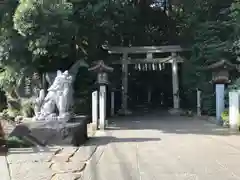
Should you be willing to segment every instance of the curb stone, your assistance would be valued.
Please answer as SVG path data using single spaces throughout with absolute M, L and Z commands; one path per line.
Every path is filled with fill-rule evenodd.
M 1 152 L 0 157 L 0 170 L 1 180 L 11 180 L 10 175 L 9 169 L 6 157 L 6 154 L 4 153 L 2 154 Z

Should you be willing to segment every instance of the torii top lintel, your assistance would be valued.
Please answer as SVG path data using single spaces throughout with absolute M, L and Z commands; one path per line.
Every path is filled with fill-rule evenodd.
M 108 51 L 109 54 L 124 54 L 124 53 L 128 54 L 145 53 L 165 53 L 170 52 L 168 53 L 175 52 L 180 52 L 189 50 L 186 48 L 184 48 L 179 45 L 171 45 L 167 46 L 134 46 L 130 47 L 112 46 L 102 46 L 103 49 Z

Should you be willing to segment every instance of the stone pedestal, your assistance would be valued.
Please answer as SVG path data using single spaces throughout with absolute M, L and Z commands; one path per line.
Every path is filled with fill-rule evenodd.
M 76 116 L 69 121 L 70 122 L 65 122 L 64 124 L 60 124 L 62 123 L 58 121 L 44 121 L 46 120 L 40 121 L 26 121 L 16 126 L 15 128 L 9 136 L 9 137 L 14 136 L 25 139 L 25 140 L 29 141 L 33 144 L 38 146 L 55 145 L 70 145 L 79 146 L 85 143 L 85 142 L 88 138 L 87 133 L 87 117 L 85 116 Z
M 224 110 L 225 109 L 224 96 L 225 85 L 223 84 L 217 84 L 215 85 L 216 93 L 216 119 L 218 124 L 222 123 L 221 122 L 221 114 Z
M 106 87 L 105 85 L 101 85 L 100 87 L 99 96 L 99 128 L 102 130 L 104 130 L 106 126 Z
M 229 92 L 229 124 L 231 129 L 234 130 L 238 130 L 239 120 L 239 92 Z

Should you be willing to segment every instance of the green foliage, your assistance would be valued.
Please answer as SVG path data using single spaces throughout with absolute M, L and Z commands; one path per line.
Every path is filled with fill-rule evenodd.
M 16 0 L 11 0 L 7 1 L 3 4 L 1 4 L 0 15 L 0 62 L 1 66 L 11 66 L 16 72 L 24 66 L 28 65 L 29 66 L 30 65 L 29 60 L 29 54 L 27 50 L 25 45 L 25 41 L 13 28 L 13 17 L 16 7 L 17 9 L 18 1 Z
M 225 125 L 229 126 L 229 109 L 224 110 L 221 114 L 221 117 Z M 240 131 L 240 113 L 238 116 L 238 125 Z
M 17 83 L 17 79 L 18 81 L 20 74 L 19 76 L 19 72 L 17 72 L 10 66 L 6 66 L 2 68 L 0 74 L 0 88 L 4 90 L 6 92 L 11 94 L 15 89 Z
M 7 113 L 11 116 L 14 117 L 19 114 L 20 108 L 20 102 L 17 95 L 16 91 L 16 87 L 19 79 L 20 77 L 20 73 L 14 70 L 13 67 L 12 67 L 8 65 L 2 68 L 0 74 L 0 87 L 4 92 L 7 99 L 8 109 L 9 112 Z M 3 103 L 2 101 L 1 103 Z
M 66 63 L 66 59 L 71 59 L 70 63 L 84 56 L 91 60 L 100 58 L 101 45 L 107 41 L 112 45 L 149 45 L 166 43 L 175 38 L 173 30 L 175 26 L 172 19 L 161 9 L 154 10 L 147 6 L 136 5 L 136 3 L 130 0 L 118 1 L 110 0 L 83 0 L 70 2 L 66 0 L 61 1 L 55 0 L 51 1 L 45 0 L 40 1 L 36 0 L 19 0 L 21 1 L 10 0 L 15 5 L 9 4 L 3 8 L 6 16 L 7 24 L 6 32 L 11 32 L 10 38 L 5 39 L 6 35 L 5 33 L 1 42 L 4 44 L 2 51 L 6 59 L 11 59 L 12 63 L 15 57 L 10 57 L 6 50 L 11 46 L 16 47 L 20 45 L 20 48 L 13 48 L 19 51 L 11 54 L 18 55 L 16 61 L 22 66 L 33 66 L 44 71 L 49 70 L 49 66 L 53 66 L 52 70 L 59 68 L 66 68 L 70 65 Z M 65 62 L 60 62 L 63 58 Z
M 67 57 L 70 51 L 69 43 L 71 43 L 72 39 L 75 34 L 76 28 L 74 24 L 71 19 L 71 17 L 73 14 L 73 5 L 65 0 L 61 1 L 55 0 L 51 1 L 45 0 L 40 1 L 38 0 L 21 0 L 19 5 L 16 10 L 13 18 L 14 24 L 14 29 L 27 40 L 27 44 L 28 50 L 32 53 L 33 61 L 37 66 L 46 64 L 49 62 L 41 62 L 41 57 L 47 56 L 48 61 L 54 60 L 56 58 L 63 58 Z
M 13 16 L 16 9 L 18 5 L 18 0 L 10 0 L 0 5 L 0 87 L 7 97 L 8 105 L 10 105 L 9 110 L 9 114 L 14 115 L 19 113 L 19 110 L 15 108 L 12 105 L 20 104 L 17 101 L 16 87 L 17 83 L 21 75 L 22 70 L 27 67 L 31 67 L 31 63 L 29 63 L 30 58 L 29 57 L 29 53 L 26 48 L 25 44 L 25 40 L 13 29 Z M 5 102 L 1 102 L 1 104 L 3 103 Z
M 22 110 L 22 115 L 25 117 L 33 117 L 34 115 L 33 105 L 31 100 L 22 100 L 21 106 L 22 104 L 21 112 Z
M 191 55 L 190 62 L 192 68 L 187 68 L 183 71 L 185 83 L 183 88 L 188 89 L 201 88 L 203 97 L 203 108 L 208 107 L 205 109 L 215 109 L 214 85 L 209 83 L 211 80 L 212 76 L 210 71 L 201 71 L 200 68 L 205 67 L 224 58 L 234 63 L 238 63 L 239 45 L 239 26 L 240 18 L 239 14 L 240 0 L 231 0 L 227 1 L 223 0 L 198 0 L 194 1 L 188 0 L 183 0 L 183 11 L 180 17 L 180 21 L 181 38 L 183 38 L 183 42 L 188 45 L 190 44 Z
M 11 119 L 15 118 L 15 117 L 20 115 L 21 113 L 19 109 L 15 109 L 15 108 L 10 107 L 7 109 L 7 113 L 10 120 Z
M 228 91 L 235 90 L 240 90 L 240 78 L 237 78 L 234 82 L 233 80 L 233 84 L 232 82 L 228 87 Z
M 240 17 L 239 10 L 239 0 L 231 0 L 227 1 L 223 0 L 198 0 L 194 1 L 186 0 L 184 2 L 184 19 L 182 23 L 186 26 L 185 30 L 186 30 L 184 37 L 188 39 L 191 44 L 193 44 L 192 49 L 192 56 L 195 61 L 199 61 L 200 65 L 207 65 L 220 60 L 222 58 L 226 58 L 230 60 L 236 61 L 236 50 L 238 46 L 239 32 L 239 23 Z
M 15 92 L 15 86 L 19 79 L 21 74 L 29 69 L 35 69 L 40 72 L 53 71 L 57 69 L 67 69 L 74 61 L 84 57 L 90 61 L 102 59 L 107 59 L 107 53 L 103 53 L 100 47 L 107 42 L 111 45 L 124 46 L 128 46 L 176 44 L 181 43 L 190 47 L 191 57 L 186 60 L 182 68 L 182 75 L 183 83 L 182 92 L 191 106 L 195 103 L 196 95 L 196 88 L 200 88 L 203 92 L 203 108 L 210 113 L 214 107 L 214 93 L 213 85 L 208 82 L 211 80 L 211 72 L 204 71 L 200 71 L 199 68 L 220 60 L 221 58 L 225 58 L 235 63 L 240 53 L 239 44 L 239 40 L 240 4 L 239 0 L 184 0 L 178 5 L 169 5 L 169 13 L 167 13 L 166 7 L 153 9 L 149 7 L 150 1 L 140 1 L 139 4 L 129 0 L 118 1 L 112 0 L 83 0 L 70 2 L 66 0 L 58 1 L 60 0 L 9 0 L 4 4 L 0 6 L 0 63 L 2 70 L 0 73 L 0 86 L 11 98 Z M 82 92 L 86 92 L 84 96 L 90 91 L 91 77 L 84 77 L 84 87 L 77 86 Z
M 62 1 L 55 0 L 51 1 L 42 0 L 44 1 L 30 0 L 20 0 L 20 3 L 15 12 L 14 19 L 14 28 L 23 36 L 34 36 L 36 32 L 42 32 L 44 36 L 44 33 L 45 32 L 49 32 L 45 34 L 45 36 L 53 36 L 55 35 L 51 32 L 56 32 L 63 27 L 66 28 L 69 24 L 69 18 L 71 14 L 72 16 L 72 4 L 64 0 Z M 46 25 L 50 25 L 50 27 L 45 27 L 41 26 L 41 23 Z M 60 25 L 60 27 L 57 26 Z M 35 20 L 37 21 L 32 21 Z
M 6 143 L 7 147 L 10 148 L 24 148 L 31 147 L 34 145 L 30 143 L 25 141 L 24 140 L 14 136 L 11 137 L 7 138 Z
M 221 117 L 224 122 L 229 123 L 229 110 L 228 109 L 224 110 L 221 114 Z

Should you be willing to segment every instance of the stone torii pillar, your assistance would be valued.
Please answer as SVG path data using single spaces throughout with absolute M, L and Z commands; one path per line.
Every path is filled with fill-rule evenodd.
M 121 105 L 121 109 L 117 112 L 122 115 L 127 115 L 131 114 L 131 111 L 128 110 L 128 53 L 123 53 L 122 60 L 122 91 L 121 102 L 122 100 Z
M 172 58 L 172 79 L 173 95 L 173 108 L 177 110 L 180 108 L 179 92 L 179 86 L 178 73 L 178 69 L 177 56 L 176 52 L 174 52 L 171 54 Z
M 126 112 L 128 108 L 128 61 L 127 63 L 128 59 L 128 54 L 124 53 L 126 54 L 123 54 L 122 61 L 123 62 L 122 65 L 122 107 L 121 107 L 124 115 L 125 113 L 126 115 Z

